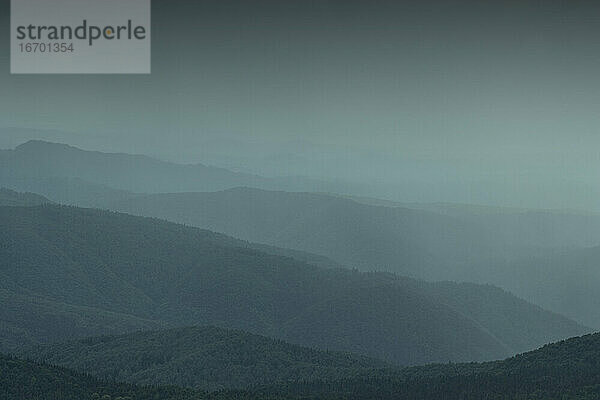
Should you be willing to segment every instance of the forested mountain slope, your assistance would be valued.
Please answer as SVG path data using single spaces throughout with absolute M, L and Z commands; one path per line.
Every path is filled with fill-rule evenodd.
M 0 207 L 0 271 L 3 277 L 0 286 L 5 300 L 1 312 L 3 347 L 7 350 L 29 344 L 53 341 L 68 332 L 71 337 L 88 336 L 99 327 L 105 327 L 95 334 L 124 332 L 161 326 L 214 325 L 247 330 L 299 344 L 334 350 L 349 351 L 405 365 L 439 361 L 481 360 L 499 358 L 558 339 L 583 333 L 586 329 L 563 317 L 547 312 L 504 293 L 482 314 L 478 306 L 480 295 L 468 288 L 456 286 L 464 301 L 454 295 L 424 288 L 420 282 L 385 274 L 369 274 L 339 269 L 323 269 L 290 258 L 264 253 L 227 236 L 167 222 L 96 210 L 50 205 L 37 207 Z M 497 329 L 502 325 L 514 328 Z
M 82 207 L 97 207 L 101 208 L 110 203 L 127 199 L 135 195 L 127 191 L 114 189 L 105 185 L 91 183 L 79 178 L 34 176 L 11 175 L 0 170 L 0 185 L 18 192 L 32 192 L 40 194 L 49 199 L 53 202 L 68 205 L 76 205 Z
M 344 198 L 310 193 L 273 192 L 249 188 L 237 188 L 219 192 L 203 193 L 179 193 L 136 196 L 109 204 L 107 208 L 139 215 L 152 216 L 213 230 L 247 240 L 324 255 L 340 263 L 366 270 L 385 270 L 411 276 L 436 280 L 453 278 L 458 279 L 464 266 L 465 260 L 490 258 L 494 253 L 490 234 L 483 228 L 464 223 L 457 219 L 425 211 L 364 205 Z
M 333 380 L 352 376 L 363 370 L 386 367 L 384 362 L 343 353 L 319 351 L 240 331 L 209 327 L 190 327 L 158 331 L 138 332 L 120 336 L 107 336 L 84 339 L 29 349 L 25 355 L 53 365 L 59 365 L 107 379 L 147 385 L 174 385 L 207 390 L 230 389 L 292 381 L 307 381 L 320 379 Z
M 407 204 L 363 198 L 348 199 L 335 195 L 275 192 L 247 188 L 208 193 L 136 194 L 130 190 L 188 192 L 194 190 L 214 190 L 242 185 L 271 188 L 293 187 L 276 181 L 197 166 L 187 166 L 161 162 L 148 157 L 85 151 L 61 144 L 33 141 L 11 150 L 0 151 L 0 185 L 21 191 L 40 193 L 52 201 L 82 206 L 103 208 L 166 219 L 216 231 L 272 247 L 253 247 L 272 254 L 291 256 L 324 266 L 346 265 L 368 271 L 381 270 L 433 281 L 448 280 L 495 284 L 545 308 L 562 313 L 590 326 L 600 326 L 600 318 L 597 313 L 600 297 L 595 289 L 600 283 L 600 278 L 594 273 L 598 258 L 580 263 L 578 253 L 587 254 L 582 246 L 598 246 L 600 238 L 600 215 L 566 210 L 535 210 L 451 204 Z M 557 274 L 545 274 L 545 265 L 549 265 Z M 136 178 L 141 172 L 147 173 L 142 181 Z
M 426 400 L 433 399 L 456 400 L 519 400 L 524 399 L 547 400 L 592 400 L 600 398 L 600 333 L 571 339 L 561 342 L 551 344 L 537 350 L 516 356 L 506 360 L 480 364 L 444 364 L 410 368 L 399 372 L 389 371 L 368 371 L 360 377 L 353 377 L 334 382 L 293 383 L 286 386 L 274 387 L 257 390 L 247 394 L 247 399 L 259 399 L 263 398 L 339 400 L 351 398 L 355 400 Z
M 572 212 L 534 211 L 493 208 L 462 207 L 453 211 L 420 211 L 401 207 L 373 206 L 334 196 L 306 193 L 273 192 L 248 188 L 239 188 L 220 192 L 141 195 L 114 202 L 109 208 L 140 215 L 153 216 L 218 231 L 248 240 L 320 254 L 344 264 L 366 270 L 385 270 L 430 280 L 452 280 L 495 284 L 544 307 L 567 315 L 590 326 L 600 327 L 600 296 L 595 288 L 600 284 L 596 266 L 600 263 L 600 253 L 581 247 L 600 241 L 600 217 Z
M 520 400 L 524 399 L 547 400 L 594 400 L 600 397 L 600 334 L 593 334 L 547 345 L 539 349 L 501 361 L 484 363 L 450 364 L 436 364 L 399 370 L 368 369 L 343 379 L 331 381 L 320 379 L 312 381 L 297 381 L 236 391 L 224 391 L 209 393 L 187 391 L 173 387 L 156 387 L 148 388 L 116 383 L 107 383 L 71 370 L 0 356 L 0 394 L 4 400 L 96 400 L 102 396 L 135 400 L 148 399 L 199 400 L 203 399 L 274 400 L 340 400 L 344 399 L 363 400 L 428 400 L 433 399 L 456 400 Z
M 150 399 L 171 400 L 193 400 L 205 398 L 198 393 L 172 387 L 161 387 L 143 388 L 132 385 L 101 381 L 90 376 L 63 368 L 26 361 L 0 355 L 0 399 L 5 400 L 146 400 Z

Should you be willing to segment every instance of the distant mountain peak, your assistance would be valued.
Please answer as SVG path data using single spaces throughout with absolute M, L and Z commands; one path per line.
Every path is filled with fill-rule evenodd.
M 0 187 L 0 206 L 35 206 L 44 204 L 48 204 L 53 203 L 45 197 L 37 194 L 25 192 L 25 193 L 18 192 L 4 187 Z
M 84 150 L 70 145 L 39 140 L 30 140 L 3 154 L 0 158 L 6 176 L 15 177 L 34 177 L 38 179 L 59 177 L 78 178 L 92 184 L 98 184 L 132 192 L 149 193 L 194 191 L 213 191 L 239 186 L 267 186 L 272 183 L 266 178 L 202 164 L 182 164 L 161 160 L 145 155 Z
M 59 143 L 42 140 L 37 139 L 33 139 L 26 142 L 15 147 L 15 150 L 28 150 L 32 149 L 53 148 L 60 148 L 65 149 L 78 150 L 83 151 L 80 149 L 63 143 Z

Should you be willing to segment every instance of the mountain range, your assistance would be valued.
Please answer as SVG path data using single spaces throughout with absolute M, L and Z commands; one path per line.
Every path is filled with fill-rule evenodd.
M 484 210 L 474 207 L 449 212 L 369 205 L 336 196 L 308 193 L 275 192 L 249 188 L 236 188 L 218 192 L 136 195 L 107 204 L 107 208 L 139 215 L 152 216 L 209 229 L 252 241 L 319 254 L 343 264 L 365 270 L 385 270 L 422 279 L 467 281 L 499 285 L 535 303 L 581 321 L 590 326 L 600 326 L 600 299 L 595 288 L 600 282 L 596 269 L 600 256 L 596 247 L 588 247 L 600 238 L 600 220 L 599 216 L 573 212 L 488 209 Z
M 0 155 L 0 163 L 5 178 L 34 177 L 61 177 L 81 180 L 118 189 L 139 192 L 153 192 L 176 191 L 192 188 L 199 191 L 217 190 L 233 186 L 248 185 L 252 186 L 264 183 L 266 179 L 256 176 L 232 172 L 224 169 L 202 165 L 182 165 L 165 162 L 145 156 L 116 153 L 105 153 L 81 150 L 77 148 L 61 144 L 39 141 L 30 141 L 10 150 L 4 150 Z
M 345 265 L 367 271 L 388 271 L 421 279 L 467 281 L 497 285 L 541 306 L 564 314 L 590 326 L 600 326 L 600 316 L 596 311 L 600 299 L 595 288 L 600 281 L 596 275 L 594 258 L 586 259 L 600 243 L 600 215 L 572 210 L 534 210 L 470 205 L 402 203 L 345 195 L 274 191 L 247 187 L 238 189 L 235 185 L 278 187 L 294 187 L 291 183 L 221 170 L 224 176 L 201 172 L 202 166 L 188 166 L 162 162 L 148 157 L 83 151 L 66 145 L 31 140 L 15 149 L 0 152 L 0 185 L 21 191 L 39 193 L 54 202 L 100 208 L 165 219 L 212 230 L 264 245 L 264 250 L 294 257 L 309 256 L 311 263 L 336 266 Z M 174 193 L 134 193 L 132 189 L 153 191 L 173 189 Z M 145 177 L 147 184 L 135 183 L 144 171 L 158 171 Z M 551 276 L 543 272 L 547 264 L 557 273 Z M 189 192 L 209 189 L 226 188 L 215 192 Z
M 21 357 L 0 356 L 0 397 L 8 399 L 302 399 L 544 399 L 591 399 L 600 396 L 600 368 L 595 359 L 598 335 L 581 336 L 513 357 L 541 345 L 592 331 L 570 318 L 598 327 L 597 264 L 600 215 L 572 210 L 534 210 L 451 204 L 409 204 L 343 194 L 282 191 L 308 182 L 254 176 L 201 165 L 177 165 L 142 156 L 90 152 L 59 144 L 32 141 L 0 155 L 0 197 L 0 351 Z M 497 284 L 565 316 L 543 309 L 485 281 Z
M 541 309 L 492 286 L 429 283 L 384 273 L 364 273 L 345 269 L 320 267 L 286 256 L 266 253 L 243 241 L 208 231 L 158 220 L 105 211 L 53 205 L 28 207 L 0 207 L 0 269 L 4 278 L 0 284 L 3 306 L 0 312 L 2 346 L 5 351 L 35 344 L 101 334 L 111 334 L 196 324 L 241 329 L 315 348 L 352 352 L 401 365 L 411 365 L 439 361 L 469 361 L 501 358 L 558 339 L 585 333 L 587 329 L 568 319 Z

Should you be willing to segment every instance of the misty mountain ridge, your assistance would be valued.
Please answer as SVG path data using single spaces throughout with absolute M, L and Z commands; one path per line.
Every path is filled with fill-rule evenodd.
M 306 179 L 290 177 L 267 178 L 199 164 L 177 164 L 161 161 L 147 156 L 82 150 L 72 146 L 38 140 L 32 140 L 18 146 L 13 150 L 5 150 L 0 153 L 0 184 L 21 191 L 31 191 L 48 196 L 51 200 L 69 204 L 106 207 L 112 201 L 125 201 L 135 193 L 201 192 L 225 190 L 241 186 L 269 190 L 318 191 L 319 187 L 330 183 L 312 181 L 308 183 Z M 586 247 L 600 245 L 600 215 L 586 211 L 520 209 L 516 208 L 440 203 L 425 204 L 415 203 L 403 203 L 342 194 L 331 194 L 335 197 L 345 197 L 366 205 L 419 210 L 459 218 L 462 223 L 473 223 L 487 228 L 495 226 L 494 236 L 501 235 L 504 242 L 509 241 L 511 246 L 562 247 Z M 37 185 L 43 190 L 34 190 Z M 57 198 L 52 198 L 50 191 Z
M 221 232 L 247 240 L 319 254 L 343 264 L 365 270 L 385 270 L 433 281 L 440 280 L 467 281 L 498 285 L 534 303 L 569 316 L 590 326 L 600 326 L 597 310 L 600 300 L 595 287 L 600 284 L 600 277 L 595 272 L 600 255 L 592 256 L 600 236 L 600 216 L 550 211 L 492 209 L 471 212 L 468 206 L 447 214 L 405 208 L 368 205 L 331 195 L 304 193 L 274 192 L 248 188 L 236 188 L 214 193 L 176 193 L 132 196 L 105 206 L 107 208 L 140 215 L 157 217 Z
M 587 329 L 563 317 L 543 310 L 500 290 L 489 287 L 448 284 L 450 288 L 385 274 L 370 274 L 341 269 L 324 269 L 284 256 L 268 254 L 227 236 L 158 220 L 89 209 L 45 205 L 37 207 L 0 207 L 0 268 L 4 278 L 0 283 L 4 306 L 0 311 L 2 343 L 7 350 L 38 343 L 45 343 L 97 334 L 111 334 L 193 324 L 219 326 L 245 330 L 316 348 L 347 351 L 406 365 L 449 360 L 480 360 L 500 358 L 538 346 L 549 341 L 584 333 Z
M 381 191 L 377 184 L 360 183 L 337 179 L 322 177 L 318 178 L 293 174 L 282 176 L 271 175 L 267 177 L 244 172 L 239 168 L 234 171 L 201 163 L 181 164 L 164 161 L 148 156 L 114 152 L 89 151 L 65 144 L 44 140 L 34 139 L 16 146 L 14 150 L 0 150 L 0 164 L 5 170 L 0 176 L 3 181 L 20 178 L 35 179 L 39 180 L 58 177 L 81 179 L 89 184 L 96 184 L 130 192 L 151 193 L 205 191 L 213 191 L 242 186 L 246 186 L 271 190 L 302 191 L 330 193 L 338 193 L 362 203 L 392 206 L 400 204 L 406 208 L 445 212 L 445 209 L 455 208 L 456 204 L 437 204 L 412 203 L 373 199 L 369 199 L 368 195 Z M 414 191 L 409 183 L 398 193 Z M 64 198 L 59 201 L 65 203 L 75 203 L 72 199 Z M 491 206 L 468 206 L 474 208 L 504 208 Z M 556 210 L 560 213 L 567 211 L 570 215 L 570 210 Z M 400 190 L 402 185 L 395 189 Z M 19 190 L 25 189 L 14 187 Z
M 198 163 L 192 164 L 179 164 L 160 160 L 148 156 L 83 150 L 73 146 L 40 140 L 31 140 L 18 146 L 13 150 L 0 150 L 0 183 L 9 186 L 6 182 L 17 182 L 16 190 L 24 190 L 29 187 L 28 180 L 43 182 L 57 179 L 80 180 L 95 191 L 94 185 L 124 192 L 154 193 L 198 191 L 213 191 L 242 186 L 246 186 L 277 190 L 300 190 L 309 191 L 330 189 L 334 187 L 346 187 L 347 184 L 324 180 L 298 176 L 280 177 L 264 177 L 253 174 L 232 171 L 227 169 Z M 80 202 L 77 190 L 73 196 L 68 189 L 62 191 L 61 202 L 71 204 Z M 87 196 L 83 198 L 90 203 L 94 201 Z M 48 188 L 47 190 L 55 192 L 56 189 Z
M 369 270 L 387 270 L 430 280 L 473 280 L 486 283 L 487 265 L 519 259 L 523 256 L 542 255 L 568 248 L 581 248 L 598 244 L 600 236 L 600 216 L 589 216 L 540 211 L 529 211 L 525 213 L 499 212 L 481 214 L 464 211 L 455 215 L 447 215 L 435 211 L 370 205 L 332 195 L 292 192 L 277 192 L 248 188 L 235 188 L 219 192 L 207 193 L 176 193 L 133 196 L 117 200 L 105 208 L 141 215 L 156 217 L 209 229 L 256 242 L 297 249 L 327 256 L 343 264 Z
M 502 275 L 497 273 L 491 277 L 500 285 L 520 294 L 536 304 L 542 304 L 547 308 L 580 321 L 589 326 L 596 327 L 600 326 L 600 297 L 598 293 L 598 286 L 600 282 L 600 245 L 590 248 L 558 251 L 550 253 L 521 258 L 512 263 L 498 265 L 491 265 L 492 271 L 501 269 L 506 272 Z
M 361 198 L 346 199 L 339 195 L 273 192 L 254 188 L 234 188 L 240 183 L 238 179 L 227 181 L 196 177 L 177 186 L 185 192 L 144 194 L 113 188 L 113 176 L 121 187 L 129 187 L 139 170 L 132 175 L 128 171 L 128 165 L 155 164 L 155 160 L 142 156 L 114 155 L 119 161 L 112 164 L 112 154 L 85 151 L 63 145 L 35 141 L 1 153 L 0 185 L 16 190 L 38 193 L 53 201 L 86 207 L 102 208 L 161 218 L 229 234 L 252 242 L 314 254 L 330 259 L 326 264 L 340 264 L 367 270 L 385 270 L 434 281 L 441 280 L 470 281 L 499 285 L 529 300 L 567 315 L 591 326 L 600 326 L 597 314 L 592 307 L 581 303 L 582 295 L 572 294 L 579 299 L 571 301 L 561 280 L 540 284 L 548 278 L 538 274 L 545 260 L 566 252 L 597 245 L 600 237 L 600 215 L 562 210 L 528 210 L 471 205 L 425 204 L 400 204 Z M 569 258 L 561 257 L 563 268 L 573 290 L 595 281 L 596 277 L 583 274 Z M 178 168 L 195 168 L 156 161 L 169 177 L 165 182 L 179 182 Z M 186 193 L 198 184 L 204 187 L 226 186 L 224 191 L 214 192 Z M 60 168 L 47 163 L 64 153 L 77 155 L 65 157 L 67 163 Z M 156 190 L 161 179 L 152 177 L 152 184 Z M 77 174 L 91 180 L 72 176 L 74 171 L 89 171 Z M 595 305 L 597 296 L 594 291 L 590 298 Z M 243 181 L 243 186 L 252 186 L 252 182 Z M 517 275 L 522 278 L 517 282 L 512 278 Z
M 232 186 L 249 185 L 260 185 L 266 183 L 264 178 L 247 174 L 236 173 L 220 168 L 206 166 L 201 164 L 183 165 L 166 162 L 142 155 L 133 155 L 122 153 L 105 153 L 94 151 L 85 151 L 69 145 L 33 140 L 18 146 L 13 150 L 2 152 L 0 161 L 4 171 L 3 175 L 10 177 L 54 178 L 58 177 L 77 178 L 92 183 L 109 186 L 116 189 L 138 192 L 156 192 L 188 190 L 216 190 Z
M 48 204 L 53 203 L 43 196 L 32 193 L 26 193 L 16 192 L 12 190 L 0 187 L 0 206 L 36 206 L 44 204 Z
M 0 400 L 600 400 L 600 22 L 600 1 L 509 1 L 205 0 L 98 2 L 79 19 L 68 21 L 81 1 L 43 13 L 44 0 L 0 0 L 0 25 L 13 32 L 0 41 L 0 173 Z M 22 75 L 19 58 L 40 72 L 70 57 L 81 73 Z M 105 74 L 83 51 L 97 36 L 112 49 L 96 43 L 104 61 L 123 73 Z M 55 36 L 74 36 L 67 53 L 50 55 L 65 47 L 26 41 Z M 134 74 L 138 63 L 151 64 L 151 73 Z M 120 35 L 119 18 L 130 36 Z

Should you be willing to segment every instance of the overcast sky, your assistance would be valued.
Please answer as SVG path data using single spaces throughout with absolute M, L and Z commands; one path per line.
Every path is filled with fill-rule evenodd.
M 436 184 L 431 194 L 413 199 L 405 193 L 404 200 L 437 200 L 506 203 L 511 205 L 588 207 L 596 200 L 600 178 L 600 8 L 592 3 L 573 1 L 360 1 L 183 1 L 153 0 L 152 76 L 9 76 L 9 1 L 1 0 L 0 105 L 0 147 L 13 147 L 25 139 L 36 137 L 66 142 L 83 148 L 148 154 L 178 162 L 201 162 L 270 175 L 307 175 L 411 185 L 411 190 Z M 521 193 L 523 187 L 536 187 L 531 193 Z M 403 197 L 397 190 L 387 197 Z

